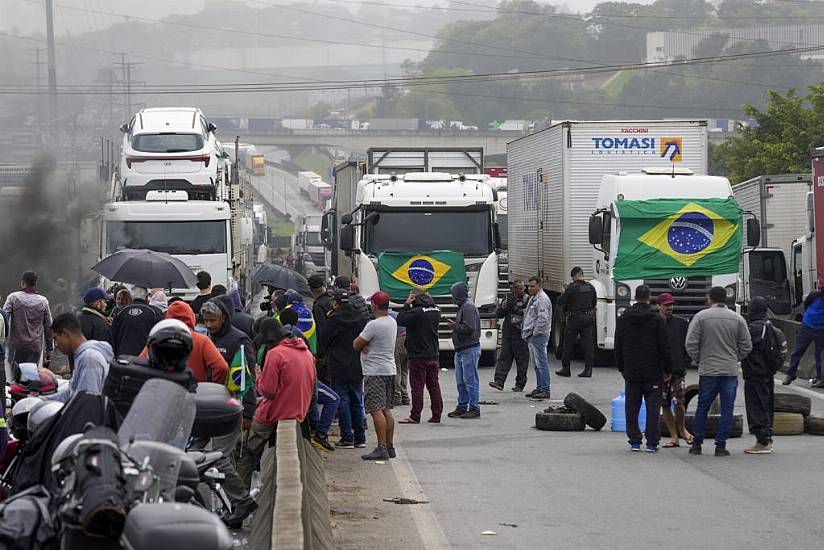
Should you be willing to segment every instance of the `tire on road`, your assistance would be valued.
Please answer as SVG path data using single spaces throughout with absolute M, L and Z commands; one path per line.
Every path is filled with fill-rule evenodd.
M 789 413 L 793 413 L 800 414 L 804 416 L 810 416 L 812 404 L 810 397 L 794 393 L 786 392 L 776 392 L 774 395 L 774 412 Z
M 579 395 L 575 393 L 569 393 L 564 399 L 564 405 L 571 410 L 581 414 L 585 420 L 586 424 L 597 431 L 603 428 L 607 421 L 605 415 L 599 410 Z
M 773 427 L 773 436 L 794 435 L 800 435 L 804 433 L 805 429 L 804 415 L 797 413 L 779 412 L 774 414 Z
M 691 401 L 696 398 L 699 392 L 699 384 L 691 384 L 686 386 L 685 391 L 685 409 L 688 409 Z
M 717 414 L 708 414 L 704 439 L 712 438 L 716 436 L 720 425 L 721 415 Z M 743 415 L 739 414 L 735 414 L 730 432 L 730 438 L 737 438 L 742 437 L 744 422 Z M 685 427 L 690 433 L 694 433 L 695 421 L 695 415 L 692 413 L 688 413 L 685 419 Z
M 565 408 L 554 408 L 550 407 L 544 411 L 537 412 L 535 418 L 535 426 L 538 430 L 549 431 L 581 431 L 585 430 L 586 424 L 583 415 L 569 410 Z
M 824 417 L 808 416 L 805 419 L 805 432 L 809 434 L 816 435 L 824 435 Z

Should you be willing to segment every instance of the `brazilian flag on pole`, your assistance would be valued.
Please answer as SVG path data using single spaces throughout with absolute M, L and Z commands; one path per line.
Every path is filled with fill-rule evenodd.
M 435 251 L 420 254 L 400 253 L 381 253 L 378 260 L 379 282 L 381 290 L 388 294 L 393 301 L 402 301 L 407 298 L 411 289 L 415 286 L 424 287 L 431 295 L 449 295 L 451 285 L 457 282 L 466 282 L 467 279 L 463 254 L 451 251 Z
M 317 352 L 317 336 L 316 325 L 311 311 L 305 303 L 300 302 L 287 305 L 286 309 L 292 308 L 298 313 L 298 322 L 296 328 L 302 332 L 306 340 L 309 350 L 315 356 Z M 277 317 L 280 321 L 280 316 L 278 313 Z
M 742 245 L 742 210 L 734 198 L 721 199 L 684 200 L 680 199 L 624 200 L 616 202 L 620 227 L 620 235 L 613 275 L 616 280 L 627 280 L 651 278 L 669 278 L 679 276 L 705 276 L 738 272 Z
M 229 370 L 229 374 L 226 384 L 228 389 L 236 394 L 241 400 L 250 390 L 254 384 L 254 379 L 249 369 L 245 354 L 245 346 L 241 345 L 239 349 L 233 357 Z

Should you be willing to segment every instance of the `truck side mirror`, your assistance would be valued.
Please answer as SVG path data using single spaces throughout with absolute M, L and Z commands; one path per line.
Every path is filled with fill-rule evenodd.
M 760 228 L 760 221 L 756 218 L 747 219 L 746 225 L 747 235 L 747 246 L 752 247 L 757 247 L 760 242 L 761 233 Z
M 589 221 L 589 241 L 591 245 L 598 245 L 602 244 L 603 230 L 603 221 L 601 217 L 596 215 L 591 215 Z
M 339 241 L 341 250 L 346 251 L 351 251 L 355 249 L 354 242 L 354 228 L 350 225 L 342 225 L 340 232 L 340 237 Z
M 335 211 L 333 209 L 324 213 L 321 222 L 321 239 L 327 249 L 331 250 L 332 246 L 331 238 L 332 236 L 332 229 L 334 222 Z
M 119 128 L 120 132 L 125 134 L 126 133 L 128 132 L 128 123 L 123 123 Z
M 499 224 L 497 222 L 493 224 L 493 232 L 494 246 L 495 250 L 501 250 L 501 241 Z
M 352 223 L 353 219 L 351 213 L 346 213 L 348 214 L 343 214 L 341 218 L 341 224 L 344 225 L 349 225 Z
M 217 128 L 217 127 L 214 123 L 210 122 L 207 125 L 207 130 L 212 133 L 216 132 Z

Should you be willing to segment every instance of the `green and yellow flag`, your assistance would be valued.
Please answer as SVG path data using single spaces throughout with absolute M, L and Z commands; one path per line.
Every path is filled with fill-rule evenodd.
M 245 354 L 245 346 L 241 345 L 240 348 L 233 357 L 229 370 L 229 375 L 227 378 L 226 385 L 228 389 L 236 394 L 240 400 L 250 391 L 254 384 L 254 379 L 249 369 Z
M 653 278 L 659 279 L 680 276 L 707 276 L 717 274 L 736 273 L 739 269 L 742 240 L 742 211 L 736 200 L 730 199 L 683 200 L 679 199 L 625 200 L 616 202 L 620 227 L 620 235 L 613 273 L 615 280 L 627 280 Z
M 451 251 L 434 251 L 420 254 L 400 253 L 382 253 L 378 260 L 379 282 L 381 290 L 389 294 L 392 300 L 399 301 L 405 300 L 414 286 L 420 286 L 426 289 L 431 295 L 449 295 L 451 284 L 467 281 L 464 259 L 463 254 Z

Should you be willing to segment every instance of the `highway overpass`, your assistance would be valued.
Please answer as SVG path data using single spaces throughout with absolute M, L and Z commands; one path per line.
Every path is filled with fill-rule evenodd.
M 220 132 L 220 136 L 223 140 L 230 141 L 230 136 L 240 135 L 241 141 L 261 146 L 293 146 L 297 145 L 338 147 L 354 152 L 364 152 L 371 147 L 483 147 L 486 155 L 506 154 L 506 143 L 526 135 L 522 132 L 504 131 L 408 130 L 349 130 L 327 129 L 297 130 L 235 130 L 227 129 Z

